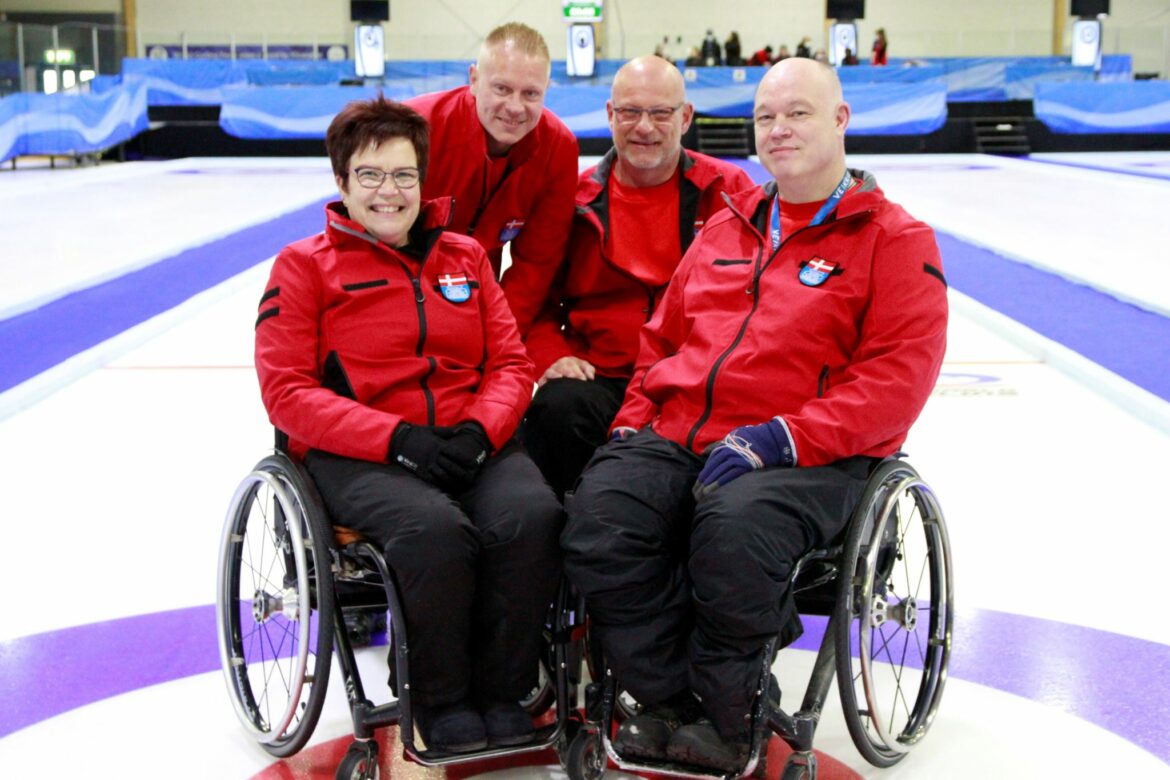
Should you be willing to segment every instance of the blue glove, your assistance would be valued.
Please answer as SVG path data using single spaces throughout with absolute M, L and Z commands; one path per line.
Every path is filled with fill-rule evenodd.
M 619 426 L 613 430 L 610 437 L 610 441 L 623 441 L 637 432 L 637 429 L 627 426 Z
M 696 498 L 700 498 L 750 471 L 771 467 L 790 467 L 796 464 L 794 447 L 786 425 L 779 416 L 765 423 L 743 426 L 734 429 L 712 448 L 705 464 L 699 474 L 693 489 Z

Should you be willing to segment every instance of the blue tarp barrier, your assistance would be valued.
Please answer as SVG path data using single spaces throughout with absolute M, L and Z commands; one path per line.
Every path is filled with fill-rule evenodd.
M 845 100 L 851 105 L 852 113 L 847 135 L 917 135 L 930 133 L 945 125 L 947 115 L 945 87 L 936 84 L 847 84 L 843 86 Z
M 399 100 L 412 96 L 409 92 L 388 85 L 383 87 L 259 87 L 225 90 L 225 98 L 220 111 L 220 126 L 231 135 L 243 138 L 262 139 L 324 139 L 329 124 L 338 111 L 347 103 L 353 100 L 370 98 L 382 91 L 387 98 Z
M 257 87 L 226 90 L 219 122 L 226 132 L 237 137 L 264 139 L 287 138 L 323 138 L 330 120 L 346 102 L 377 94 L 378 87 Z M 938 84 L 891 84 L 848 84 L 844 87 L 846 99 L 854 109 L 849 134 L 925 134 L 940 128 L 946 121 L 946 89 Z M 608 138 L 610 134 L 605 107 L 611 88 L 602 85 L 565 87 L 553 85 L 547 93 L 546 104 L 580 138 Z M 690 88 L 688 95 L 699 113 L 716 116 L 742 117 L 751 115 L 755 88 L 751 82 L 732 87 Z M 394 83 L 381 88 L 389 99 L 410 98 L 411 93 Z
M 948 101 L 1030 99 L 1035 83 L 1059 80 L 1131 81 L 1133 64 L 1129 55 L 1105 55 L 1099 74 L 1083 68 L 1073 68 L 1065 57 L 895 59 L 883 67 L 864 65 L 839 69 L 843 83 L 924 83 L 945 85 Z M 354 78 L 353 61 L 161 60 L 125 59 L 122 73 L 146 78 L 150 86 L 150 105 L 220 105 L 226 88 L 249 85 L 303 84 L 308 85 L 336 84 Z M 446 89 L 467 83 L 469 61 L 391 61 L 386 62 L 385 83 L 410 89 L 416 94 Z M 683 67 L 689 90 L 712 89 L 741 91 L 742 87 L 757 84 L 766 69 L 762 67 Z M 565 77 L 563 63 L 554 61 L 552 68 L 553 87 L 589 88 L 609 85 L 621 61 L 600 60 L 596 75 L 587 79 Z M 713 102 L 722 106 L 734 101 L 717 97 Z
M 1063 83 L 1037 84 L 1033 106 L 1035 115 L 1053 132 L 1082 134 L 1091 133 L 1170 133 L 1170 83 L 1162 81 L 1143 81 L 1124 84 L 1069 84 Z
M 143 59 L 124 58 L 122 72 L 125 81 L 143 81 L 148 86 L 148 101 L 151 106 L 198 105 L 221 105 L 225 88 L 233 86 L 248 86 L 245 72 L 232 61 L 210 60 L 195 60 L 163 61 Z
M 22 93 L 0 99 L 0 161 L 24 155 L 68 155 L 98 152 L 123 142 L 147 129 L 147 88 L 143 83 L 122 86 L 100 94 L 54 94 Z

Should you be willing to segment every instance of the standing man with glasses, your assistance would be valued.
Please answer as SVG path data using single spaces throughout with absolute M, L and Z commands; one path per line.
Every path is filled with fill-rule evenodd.
M 573 196 L 578 168 L 578 148 L 574 134 L 543 105 L 552 70 L 547 45 L 538 31 L 514 21 L 493 29 L 483 42 L 476 63 L 469 67 L 469 86 L 421 96 L 405 101 L 431 123 L 433 160 L 423 188 L 423 198 L 454 197 L 454 209 L 448 229 L 473 236 L 488 253 L 497 275 L 501 272 L 503 247 L 510 242 L 511 264 L 501 279 L 504 291 L 522 334 L 526 332 L 544 301 L 551 280 L 564 254 L 573 210 Z
M 844 139 L 850 112 L 834 69 L 810 59 L 792 57 L 770 68 L 757 89 L 753 109 L 757 153 L 773 180 L 731 198 L 729 207 L 709 220 L 686 254 L 651 322 L 643 330 L 634 374 L 613 428 L 616 440 L 597 451 L 567 504 L 568 521 L 561 539 L 568 578 L 580 589 L 616 680 L 647 707 L 620 727 L 614 745 L 623 755 L 691 764 L 728 773 L 740 771 L 748 758 L 756 690 L 769 641 L 791 642 L 801 630 L 788 587 L 795 562 L 807 551 L 830 543 L 843 529 L 875 462 L 898 451 L 932 391 L 944 355 L 947 320 L 946 286 L 933 231 L 885 198 L 871 174 L 846 167 Z
M 567 256 L 540 317 L 529 332 L 525 345 L 536 365 L 540 386 L 521 430 L 522 441 L 558 495 L 570 489 L 596 447 L 603 443 L 624 395 L 637 355 L 638 329 L 650 319 L 679 260 L 704 222 L 725 205 L 721 194 L 751 188 L 752 181 L 738 166 L 681 148 L 681 138 L 692 122 L 693 106 L 686 101 L 684 81 L 678 69 L 661 57 L 645 56 L 627 62 L 615 75 L 607 108 L 614 146 L 599 164 L 581 173 L 577 190 L 577 208 Z

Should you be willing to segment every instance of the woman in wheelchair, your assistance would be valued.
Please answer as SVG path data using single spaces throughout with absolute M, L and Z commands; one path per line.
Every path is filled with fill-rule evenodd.
M 444 231 L 452 206 L 449 199 L 422 202 L 419 190 L 427 174 L 429 131 L 425 120 L 410 108 L 380 97 L 348 104 L 331 123 L 325 140 L 341 199 L 326 206 L 326 231 L 286 246 L 275 261 L 256 324 L 255 359 L 263 401 L 273 424 L 288 435 L 290 455 L 303 459 L 334 522 L 357 531 L 381 547 L 400 592 L 411 645 L 411 690 L 415 722 L 428 748 L 455 753 L 523 743 L 533 736 L 533 722 L 517 703 L 535 686 L 543 623 L 558 584 L 561 508 L 533 463 L 512 439 L 533 391 L 532 367 L 485 253 L 474 239 Z

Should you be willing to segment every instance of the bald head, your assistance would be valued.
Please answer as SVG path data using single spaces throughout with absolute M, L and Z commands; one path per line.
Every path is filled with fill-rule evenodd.
M 757 88 L 753 113 L 757 151 L 761 162 L 777 181 L 782 197 L 792 202 L 808 202 L 826 199 L 841 179 L 845 169 L 845 134 L 850 116 L 850 107 L 844 102 L 841 85 L 836 73 L 831 67 L 807 58 L 790 58 L 780 62 L 768 70 Z
M 607 110 L 617 156 L 615 171 L 620 183 L 637 187 L 653 186 L 664 182 L 676 173 L 681 155 L 681 136 L 689 128 L 693 115 L 693 106 L 686 102 L 684 78 L 673 64 L 659 57 L 650 55 L 636 58 L 623 65 L 615 75 Z
M 624 64 L 616 73 L 613 80 L 611 94 L 614 104 L 622 105 L 625 94 L 635 89 L 650 89 L 660 94 L 662 99 L 669 105 L 676 105 L 685 100 L 685 84 L 682 76 L 677 67 L 663 58 L 652 55 L 636 57 Z
M 783 59 L 768 70 L 758 86 L 756 94 L 757 102 L 761 92 L 778 84 L 784 86 L 799 86 L 802 91 L 811 94 L 819 93 L 827 102 L 838 103 L 843 101 L 843 94 L 840 81 L 835 69 L 828 65 L 806 57 Z

